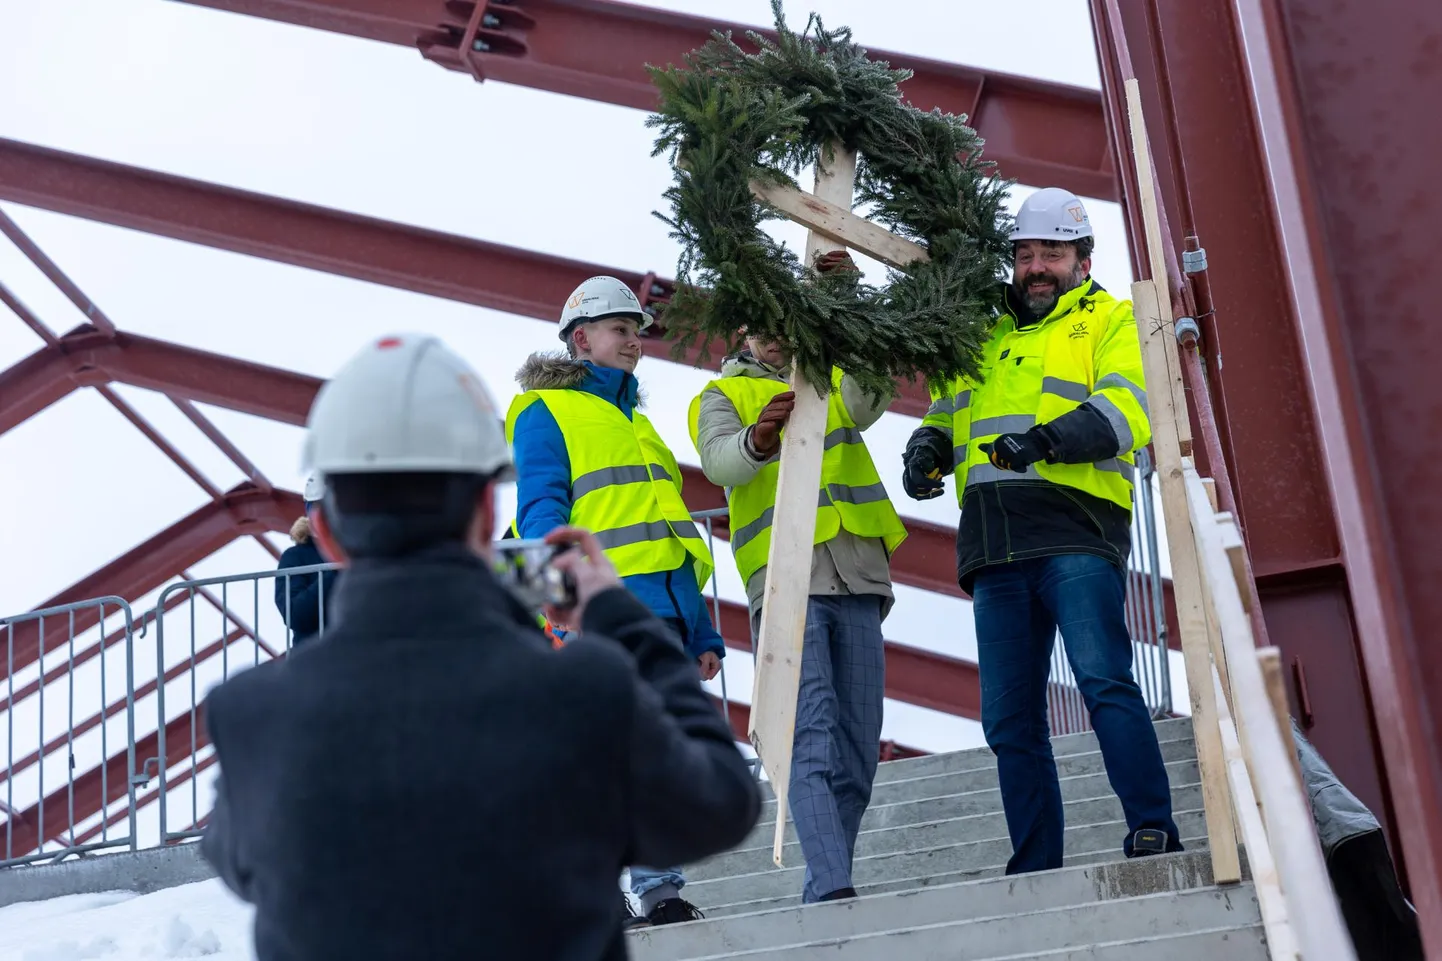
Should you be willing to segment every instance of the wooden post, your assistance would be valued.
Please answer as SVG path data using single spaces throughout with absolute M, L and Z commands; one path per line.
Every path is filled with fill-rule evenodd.
M 771 781 L 778 807 L 772 860 L 781 867 L 802 652 L 808 600 L 828 398 L 793 369 L 791 387 L 797 398 L 782 437 L 779 473 L 757 649 L 757 661 L 748 735 Z M 815 196 L 825 201 L 850 209 L 856 169 L 856 156 L 834 143 L 823 150 L 816 167 Z M 811 264 L 819 254 L 842 248 L 814 230 L 808 234 L 805 263 Z

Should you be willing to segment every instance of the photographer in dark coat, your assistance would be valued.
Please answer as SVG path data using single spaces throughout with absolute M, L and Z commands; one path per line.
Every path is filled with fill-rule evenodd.
M 305 459 L 323 475 L 327 493 L 313 530 L 326 554 L 346 564 L 325 641 L 244 672 L 211 691 L 204 718 L 221 763 L 215 802 L 202 844 L 204 854 L 231 890 L 256 906 L 255 945 L 259 961 L 475 961 L 620 961 L 626 957 L 616 878 L 627 863 L 689 863 L 737 845 L 760 816 L 760 790 L 677 638 L 624 588 L 593 535 L 565 527 L 550 534 L 552 543 L 577 545 L 554 562 L 576 578 L 577 603 L 551 615 L 581 626 L 579 637 L 557 651 L 550 647 L 530 611 L 497 580 L 490 565 L 498 483 L 511 479 L 513 467 L 490 394 L 473 371 L 433 337 L 385 337 L 369 345 L 320 392 L 311 411 Z

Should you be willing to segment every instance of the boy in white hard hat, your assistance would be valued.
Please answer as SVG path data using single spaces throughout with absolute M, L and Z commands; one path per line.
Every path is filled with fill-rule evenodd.
M 491 572 L 497 486 L 515 473 L 491 395 L 475 373 L 433 337 L 408 334 L 372 342 L 321 390 L 311 411 L 304 457 L 325 479 L 324 511 L 315 515 L 315 534 L 328 554 L 346 564 L 326 640 L 236 675 L 209 693 L 203 713 L 221 764 L 202 851 L 228 887 L 256 907 L 254 944 L 259 961 L 354 957 L 380 961 L 625 961 L 625 938 L 615 906 L 616 877 L 631 855 L 664 862 L 705 857 L 738 844 L 759 817 L 760 797 L 747 764 L 668 629 L 625 589 L 593 535 L 570 527 L 547 532 L 551 544 L 580 546 L 553 562 L 575 578 L 577 602 L 570 610 L 549 612 L 580 628 L 579 638 L 557 652 L 547 643 L 532 614 Z M 673 805 L 696 816 L 675 818 Z
M 593 531 L 628 588 L 672 629 L 707 681 L 718 672 L 725 645 L 711 621 L 701 590 L 714 568 L 710 553 L 681 496 L 681 474 L 674 456 L 641 410 L 640 390 L 634 371 L 642 355 L 640 334 L 651 322 L 634 293 L 616 278 L 598 275 L 585 281 L 568 297 L 561 314 L 559 334 L 567 353 L 540 353 L 529 357 L 516 376 L 524 392 L 512 402 L 506 420 L 507 439 L 512 443 L 518 470 L 516 531 L 521 538 L 536 538 L 557 525 L 570 524 Z M 647 921 L 660 924 L 698 919 L 701 913 L 679 894 L 686 881 L 680 868 L 659 869 L 631 866 L 631 888 Z
M 958 583 L 973 596 L 985 735 L 997 758 L 1002 799 L 1014 851 L 1008 874 L 1060 867 L 1063 863 L 1064 807 L 1049 738 L 1046 697 L 1052 649 L 1058 628 L 1128 825 L 1122 848 L 1128 857 L 1182 850 L 1172 811 L 1168 777 L 1149 712 L 1132 674 L 1132 646 L 1124 611 L 1136 452 L 1148 444 L 1150 432 L 1140 347 L 1130 302 L 1116 299 L 1090 278 L 1093 231 L 1081 199 L 1055 186 L 1037 191 L 1020 206 L 1012 235 L 1015 266 L 1013 280 L 1000 291 L 1003 309 L 986 348 L 980 380 L 959 379 L 934 401 L 905 451 L 904 488 L 916 500 L 937 496 L 944 491 L 943 475 L 954 472 L 961 511 L 957 540 Z

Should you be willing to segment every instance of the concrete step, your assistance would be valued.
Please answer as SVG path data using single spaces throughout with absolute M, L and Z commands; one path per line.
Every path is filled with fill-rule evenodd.
M 950 818 L 865 832 L 858 835 L 854 858 L 859 859 L 907 851 L 948 846 L 959 848 L 1003 842 L 1009 847 L 1009 837 L 1003 814 L 996 813 L 968 818 Z M 692 882 L 775 870 L 771 845 L 767 845 L 731 851 L 686 868 L 685 875 Z M 1077 846 L 1087 831 L 1098 826 L 1123 824 L 1124 818 L 1115 799 L 1100 798 L 1087 802 L 1088 807 L 1080 809 L 1078 804 L 1068 805 L 1066 823 L 1067 850 L 1085 850 Z M 1186 834 L 1190 825 L 1204 823 L 1193 818 L 1183 825 L 1182 818 L 1202 811 L 1198 788 L 1198 799 L 1187 809 L 1174 808 L 1179 827 Z M 783 845 L 783 864 L 803 866 L 804 856 L 798 842 Z M 1121 835 L 1126 833 L 1124 825 L 1115 840 L 1119 848 Z M 1079 810 L 1093 813 L 1091 817 L 1080 816 Z
M 920 925 L 905 924 L 888 930 L 708 955 L 689 955 L 695 961 L 816 961 L 836 959 L 847 961 L 932 961 L 973 961 L 1010 956 L 1026 956 L 1092 945 L 1166 938 L 1198 931 L 1258 925 L 1261 916 L 1250 883 L 1225 889 L 1198 888 L 1081 904 Z
M 996 759 L 989 748 L 981 747 L 959 751 L 947 752 L 885 762 L 879 765 L 876 783 L 910 778 L 947 771 L 959 771 L 994 766 Z M 1062 736 L 1052 739 L 1053 753 L 1058 759 L 1074 754 L 1091 753 L 1099 751 L 1099 745 L 1093 732 Z M 1159 721 L 1154 725 L 1160 742 L 1193 740 L 1190 717 Z
M 978 869 L 893 878 L 889 880 L 855 885 L 862 896 L 884 893 L 914 891 L 930 887 L 976 881 L 1004 876 L 1005 862 Z M 800 882 L 793 892 L 780 897 L 770 896 L 745 901 L 719 905 L 713 904 L 701 906 L 709 918 L 801 906 Z M 1070 854 L 1065 857 L 1063 870 L 1073 867 L 1096 867 L 1125 862 L 1114 848 L 1086 854 Z M 1183 838 L 1184 853 L 1205 852 L 1207 847 L 1207 837 Z
M 1012 852 L 1010 840 L 1003 837 L 964 844 L 954 844 L 905 850 L 854 859 L 853 882 L 858 887 L 894 879 L 955 874 L 1005 864 Z M 705 910 L 706 906 L 766 898 L 777 898 L 801 892 L 805 867 L 799 858 L 782 868 L 775 868 L 767 859 L 755 862 L 759 869 L 748 873 L 692 880 L 690 871 L 685 889 L 688 899 Z M 1104 852 L 1112 858 L 1120 858 L 1120 848 L 1126 833 L 1126 823 L 1117 821 L 1069 828 L 1066 833 L 1066 849 L 1069 854 L 1081 855 Z M 1183 838 L 1206 834 L 1202 811 L 1179 813 L 1176 817 Z
M 908 827 L 916 827 L 954 838 L 957 842 L 1007 836 L 1008 832 L 1004 813 L 998 809 L 961 817 L 956 816 L 958 805 L 947 797 L 872 808 L 863 816 L 862 830 L 857 839 L 856 856 L 865 856 L 885 849 L 873 847 L 889 832 Z M 1113 793 L 1101 797 L 1076 800 L 1065 805 L 1066 824 L 1073 826 L 1124 819 L 1121 803 Z M 697 868 L 750 851 L 764 852 L 769 864 L 774 836 L 774 819 L 755 828 L 737 849 L 696 864 Z M 1172 786 L 1173 811 L 1200 809 L 1203 805 L 1200 784 L 1178 785 Z M 783 861 L 801 857 L 794 822 L 787 820 Z
M 938 774 L 876 784 L 872 791 L 871 806 L 875 807 L 925 799 L 964 795 L 954 816 L 968 816 L 1002 808 L 996 773 L 992 768 L 972 771 Z M 1099 771 L 1060 777 L 1063 802 L 1098 797 L 1112 790 L 1106 773 Z M 1189 756 L 1166 763 L 1171 785 L 1197 783 L 1200 779 L 1195 756 Z M 776 811 L 775 798 L 768 798 L 762 805 L 760 823 L 774 822 Z
M 1153 894 L 1209 887 L 1212 883 L 1210 858 L 1205 851 L 1190 851 L 1179 854 L 1066 868 L 1011 877 L 998 877 L 864 896 L 852 900 L 725 915 L 708 912 L 707 920 L 632 931 L 630 940 L 631 956 L 638 961 L 665 961 L 756 950 L 770 946 L 846 938 L 902 927 L 968 920 Z
M 1157 961 L 1161 959 L 1168 961 L 1269 961 L 1270 957 L 1261 924 L 1222 927 L 1185 933 L 1163 938 L 1149 938 L 1065 948 L 1050 952 L 1014 954 L 977 961 Z
M 900 817 L 897 805 L 916 804 L 920 801 L 934 801 L 948 796 L 933 794 L 947 784 L 935 779 L 961 775 L 966 771 L 955 774 L 929 775 L 893 782 L 884 790 L 873 788 L 871 803 L 862 817 L 861 830 L 866 831 L 874 827 L 889 827 L 902 821 L 889 821 L 894 817 Z M 982 778 L 976 791 L 956 792 L 957 808 L 933 803 L 932 813 L 919 820 L 934 821 L 947 817 L 970 817 L 991 812 L 1001 815 L 1001 792 L 996 781 L 995 768 L 990 768 L 991 779 Z M 761 809 L 761 818 L 740 847 L 758 847 L 769 843 L 776 828 L 776 802 L 768 801 Z M 1100 775 L 1107 785 L 1092 798 L 1112 794 L 1112 788 L 1099 765 L 1095 771 L 1080 771 L 1069 773 L 1059 765 L 1063 802 L 1090 801 L 1067 783 L 1067 778 Z M 1167 763 L 1196 759 L 1190 742 L 1165 742 L 1162 746 L 1162 757 Z M 1179 772 L 1171 778 L 1172 795 L 1182 786 L 1195 785 L 1195 779 L 1188 782 L 1180 768 L 1169 768 L 1168 772 Z M 895 795 L 916 794 L 917 798 L 904 801 L 878 801 L 877 796 Z M 907 790 L 903 784 L 912 785 Z

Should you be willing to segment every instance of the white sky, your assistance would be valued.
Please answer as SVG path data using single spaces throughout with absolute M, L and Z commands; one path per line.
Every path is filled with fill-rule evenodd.
M 670 178 L 663 158 L 653 159 L 644 112 L 492 82 L 481 85 L 424 61 L 416 51 L 157 0 L 73 0 L 64 4 L 0 0 L 0 136 L 619 268 L 673 275 L 678 250 L 654 216 Z M 368 337 L 397 329 L 438 333 L 477 367 L 503 406 L 516 389 L 511 377 L 529 351 L 558 347 L 554 325 L 5 203 L 3 207 L 122 329 L 328 378 Z M 0 613 L 27 610 L 202 505 L 207 496 L 88 388 L 0 438 Z M 915 0 L 889 5 L 853 0 L 788 4 L 793 27 L 813 8 L 832 25 L 850 25 L 864 45 L 1096 88 L 1099 80 L 1086 6 L 1071 0 L 1036 0 L 1023 14 L 976 0 Z M 969 603 L 899 586 L 899 603 L 886 625 L 887 637 L 968 659 L 976 656 Z M 682 463 L 698 463 L 683 421 L 686 405 L 712 374 L 648 358 L 638 371 L 651 399 L 650 415 Z M 298 490 L 301 430 L 222 410 L 203 409 L 275 483 Z M 242 480 L 241 474 L 158 394 L 117 388 L 223 490 Z M 888 700 L 885 737 L 934 751 L 980 745 L 979 724 Z M 82 316 L 7 242 L 0 238 L 0 277 L 57 332 L 82 322 Z M 1089 202 L 1098 237 L 1094 274 L 1110 290 L 1125 291 L 1131 283 L 1120 211 L 1114 203 Z M 888 412 L 867 439 L 885 479 L 892 483 L 915 419 Z M 649 5 L 764 25 L 770 22 L 768 0 L 660 0 Z M 270 556 L 243 540 L 193 569 L 200 577 L 274 568 Z M 0 369 L 42 346 L 26 327 L 0 309 Z M 902 514 L 954 526 L 957 510 L 951 496 L 921 505 L 897 494 Z M 734 654 L 726 660 L 731 694 L 749 700 L 750 661 Z M 723 597 L 745 600 L 728 549 L 717 543 Z M 778 232 L 798 247 L 803 231 L 788 225 Z M 77 716 L 95 710 L 77 698 Z M 238 603 L 249 619 L 253 597 Z

